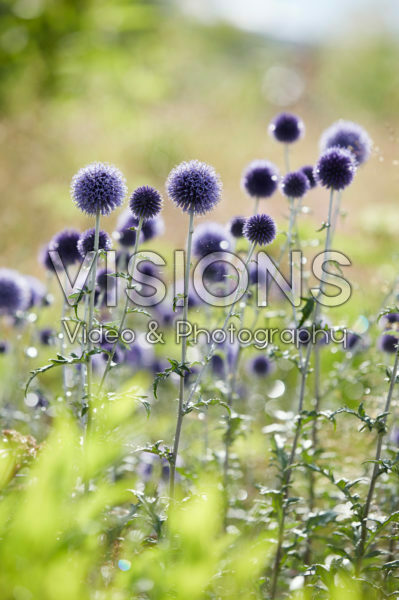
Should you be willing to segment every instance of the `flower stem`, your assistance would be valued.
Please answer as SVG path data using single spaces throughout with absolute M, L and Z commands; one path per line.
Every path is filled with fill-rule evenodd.
M 125 302 L 118 329 L 118 333 L 117 338 L 112 347 L 110 351 L 106 365 L 100 382 L 98 390 L 98 394 L 100 394 L 104 385 L 106 377 L 110 370 L 115 353 L 118 342 L 123 332 L 123 329 L 128 312 L 129 304 L 129 297 L 128 293 L 129 287 L 128 283 L 125 292 Z M 143 222 L 143 218 L 140 218 L 136 231 L 136 236 L 134 250 L 131 269 L 130 269 L 132 278 L 133 276 L 136 263 L 137 259 L 137 255 L 139 247 L 139 240 L 142 228 Z
M 178 454 L 180 438 L 184 413 L 184 369 L 183 373 L 180 377 L 178 410 L 175 434 L 172 455 L 170 461 L 170 470 L 169 489 L 170 497 L 174 499 L 175 483 L 176 463 Z M 183 323 L 187 324 L 188 306 L 189 284 L 192 242 L 192 238 L 194 229 L 194 212 L 190 211 L 186 250 L 186 259 L 184 281 L 183 317 Z M 187 338 L 185 335 L 182 340 L 181 357 L 181 366 L 185 365 L 187 349 Z
M 88 352 L 87 361 L 87 401 L 89 402 L 91 398 L 92 388 L 92 358 L 89 354 L 92 348 L 91 337 L 91 332 L 93 325 L 94 313 L 95 290 L 98 256 L 99 244 L 100 222 L 100 211 L 98 210 L 96 214 L 94 246 L 94 259 L 91 274 L 89 302 L 89 308 L 87 337 L 87 354 Z
M 395 354 L 395 358 L 390 380 L 390 383 L 384 410 L 385 415 L 382 420 L 383 427 L 378 433 L 376 453 L 366 501 L 363 509 L 360 539 L 358 547 L 358 556 L 357 573 L 360 573 L 366 545 L 367 527 L 367 521 L 372 501 L 377 478 L 380 474 L 380 467 L 379 463 L 381 456 L 383 440 L 386 433 L 385 425 L 386 425 L 388 413 L 389 413 L 395 384 L 398 372 L 399 360 L 399 345 Z

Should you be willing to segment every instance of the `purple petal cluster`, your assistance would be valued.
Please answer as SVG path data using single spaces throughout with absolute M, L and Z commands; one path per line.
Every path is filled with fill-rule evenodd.
M 295 142 L 304 134 L 305 128 L 303 121 L 300 118 L 293 114 L 284 112 L 276 116 L 269 125 L 269 132 L 279 142 L 287 144 Z
M 267 356 L 263 355 L 260 355 L 255 357 L 250 361 L 249 366 L 249 372 L 258 377 L 265 377 L 270 374 L 273 370 L 273 364 L 271 360 Z
M 367 161 L 370 156 L 372 145 L 372 141 L 365 129 L 359 125 L 351 121 L 339 120 L 330 126 L 322 135 L 320 142 L 320 147 L 322 151 L 332 147 L 340 147 L 349 150 L 353 155 L 357 164 L 359 165 Z
M 343 148 L 333 147 L 326 150 L 321 156 L 315 168 L 315 178 L 322 186 L 336 191 L 344 189 L 352 182 L 356 169 L 355 161 L 351 152 Z
M 397 348 L 399 341 L 398 337 L 394 335 L 388 334 L 384 334 L 382 335 L 381 335 L 378 341 L 378 345 L 379 349 L 387 353 L 394 354 L 397 350 Z
M 282 180 L 281 185 L 281 190 L 284 195 L 290 198 L 301 198 L 306 194 L 309 189 L 309 183 L 308 179 L 305 174 L 301 171 L 297 171 L 295 172 L 291 172 L 285 175 Z
M 103 163 L 95 162 L 79 170 L 72 180 L 71 189 L 72 198 L 79 209 L 83 212 L 89 215 L 95 215 L 98 211 L 103 215 L 108 215 L 114 210 L 122 204 L 127 191 L 125 180 L 121 172 L 115 167 L 111 165 Z
M 232 218 L 229 225 L 230 233 L 234 238 L 239 238 L 243 237 L 243 229 L 245 222 L 246 218 L 241 216 L 237 216 Z
M 81 260 L 81 256 L 78 250 L 78 242 L 80 238 L 80 232 L 74 229 L 66 229 L 61 231 L 54 236 L 50 242 L 49 247 L 49 251 L 57 251 L 61 261 L 65 267 L 69 266 Z
M 16 271 L 11 269 L 1 268 L 0 271 L 0 314 L 14 314 L 18 311 L 28 309 L 30 298 L 30 292 L 26 280 Z
M 244 236 L 251 242 L 260 245 L 268 245 L 275 239 L 277 232 L 275 221 L 269 215 L 263 214 L 258 214 L 247 219 L 244 228 Z
M 143 186 L 136 189 L 131 196 L 129 205 L 133 215 L 139 219 L 147 220 L 152 219 L 158 215 L 162 207 L 162 198 L 158 191 L 154 188 L 149 186 Z
M 165 229 L 165 226 L 163 218 L 160 215 L 154 218 L 143 221 L 142 230 L 143 240 L 146 241 L 163 234 Z
M 309 183 L 309 189 L 312 189 L 318 185 L 314 176 L 314 167 L 310 165 L 305 165 L 307 166 L 303 166 L 300 170 L 307 178 Z
M 166 185 L 168 194 L 174 203 L 185 212 L 192 212 L 196 215 L 205 214 L 214 208 L 221 198 L 221 193 L 222 185 L 219 177 L 211 166 L 197 160 L 182 163 L 173 169 L 169 175 Z
M 231 236 L 222 225 L 214 222 L 207 222 L 201 224 L 195 229 L 192 240 L 193 254 L 198 257 L 201 258 L 211 253 L 230 250 L 232 243 Z
M 95 229 L 91 228 L 82 233 L 79 239 L 78 244 L 78 249 L 81 256 L 83 259 L 87 253 L 94 251 L 95 237 Z M 100 229 L 99 236 L 99 250 L 103 250 L 107 251 L 111 249 L 112 245 L 112 242 L 108 234 L 104 231 Z
M 130 228 L 137 228 L 139 221 L 129 210 L 125 210 L 118 218 L 117 225 L 116 236 L 120 245 L 124 247 L 131 247 L 135 245 L 136 239 L 136 231 Z
M 277 167 L 269 161 L 265 160 L 256 160 L 251 162 L 245 170 L 242 177 L 242 183 L 243 187 L 250 196 L 258 198 L 266 198 L 271 196 L 276 191 L 278 184 L 279 175 Z

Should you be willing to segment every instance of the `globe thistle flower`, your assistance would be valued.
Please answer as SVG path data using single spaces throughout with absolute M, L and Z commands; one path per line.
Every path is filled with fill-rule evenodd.
M 56 268 L 53 263 L 52 259 L 49 252 L 50 250 L 50 244 L 47 244 L 40 249 L 38 257 L 39 262 L 41 263 L 46 270 L 52 273 L 54 273 L 56 269 Z
M 225 362 L 223 358 L 218 354 L 213 354 L 210 360 L 210 367 L 214 375 L 221 378 L 225 376 Z
M 269 125 L 269 133 L 279 142 L 287 144 L 295 142 L 304 135 L 305 127 L 303 122 L 300 118 L 293 114 L 284 112 L 276 116 Z
M 83 212 L 89 215 L 96 215 L 98 211 L 102 215 L 108 215 L 123 203 L 127 190 L 124 177 L 120 171 L 113 166 L 104 163 L 94 162 L 79 170 L 77 174 L 73 177 L 71 187 L 71 194 L 74 201 L 78 208 Z
M 251 197 L 262 198 L 270 197 L 277 189 L 279 174 L 276 166 L 272 163 L 266 160 L 255 160 L 248 165 L 243 174 L 242 179 L 242 185 L 245 190 Z
M 0 314 L 14 314 L 18 311 L 25 310 L 28 308 L 30 299 L 30 291 L 26 281 L 17 271 L 4 268 L 0 268 Z
M 382 328 L 387 329 L 396 329 L 398 328 L 399 318 L 399 313 L 391 312 L 393 313 L 388 313 L 382 316 L 380 322 Z
M 301 171 L 297 171 L 295 172 L 291 172 L 284 176 L 281 183 L 281 187 L 282 193 L 286 196 L 290 198 L 302 198 L 310 188 L 309 182 L 307 176 Z
M 300 171 L 307 177 L 309 185 L 309 189 L 312 189 L 318 185 L 314 176 L 314 167 L 310 165 L 306 165 L 301 168 Z
M 55 338 L 56 334 L 51 328 L 44 328 L 39 331 L 39 340 L 42 345 L 49 346 L 52 344 Z
M 360 335 L 353 332 L 348 332 L 346 339 L 346 345 L 345 349 L 350 352 L 356 349 L 361 345 L 362 339 Z
M 378 343 L 378 348 L 384 352 L 392 354 L 396 352 L 399 341 L 397 337 L 394 335 L 388 334 L 384 334 L 379 338 Z
M 95 237 L 95 229 L 91 228 L 82 233 L 79 239 L 78 244 L 78 249 L 81 256 L 83 259 L 87 253 L 94 251 Z M 107 251 L 111 249 L 112 245 L 112 241 L 108 234 L 105 231 L 101 230 L 99 232 L 99 250 L 103 250 Z
M 221 198 L 221 193 L 222 185 L 219 177 L 213 168 L 205 163 L 196 160 L 192 160 L 188 162 L 183 162 L 172 170 L 169 175 L 166 183 L 168 195 L 175 204 L 185 212 L 191 212 L 195 215 L 205 214 L 214 208 Z
M 263 214 L 257 214 L 246 220 L 244 227 L 244 236 L 251 242 L 262 246 L 270 244 L 275 239 L 277 232 L 275 221 L 269 215 Z
M 226 265 L 224 261 L 216 261 L 208 265 L 204 270 L 202 274 L 204 279 L 210 282 L 223 282 L 227 276 L 228 272 Z
M 124 360 L 124 350 L 120 346 L 110 343 L 103 343 L 101 346 L 106 352 L 101 353 L 101 357 L 105 363 L 107 362 L 111 353 L 113 353 L 112 360 L 113 363 L 118 364 L 122 363 Z
M 194 232 L 192 240 L 193 254 L 198 257 L 202 258 L 213 252 L 227 251 L 230 250 L 232 242 L 230 235 L 223 226 L 213 222 L 207 222 L 199 225 Z
M 120 215 L 117 221 L 117 228 L 114 236 L 118 241 L 120 245 L 127 248 L 135 245 L 136 239 L 136 231 L 130 228 L 137 228 L 139 221 L 135 216 L 131 214 L 130 210 L 127 209 Z
M 231 235 L 235 238 L 239 238 L 243 237 L 243 229 L 245 222 L 245 217 L 240 216 L 236 216 L 230 221 L 229 226 L 229 230 Z
M 115 288 L 116 284 L 115 278 L 111 276 L 111 272 L 104 268 L 98 271 L 96 277 L 96 281 L 97 285 L 101 291 L 108 291 Z
M 125 364 L 138 370 L 142 367 L 143 363 L 143 351 L 140 345 L 136 344 L 131 345 L 124 353 L 124 360 Z
M 81 256 L 77 247 L 80 236 L 80 232 L 74 229 L 65 229 L 54 236 L 50 242 L 49 246 L 49 250 L 58 252 L 62 264 L 66 267 L 81 261 Z
M 352 181 L 356 170 L 356 166 L 351 152 L 343 148 L 333 147 L 326 150 L 319 159 L 314 172 L 316 180 L 323 186 L 336 191 L 341 190 L 348 186 Z
M 372 141 L 365 129 L 359 125 L 351 121 L 339 120 L 331 125 L 322 135 L 320 141 L 321 152 L 332 147 L 339 147 L 349 150 L 353 155 L 358 166 L 367 161 L 370 156 L 372 145 Z
M 269 375 L 273 370 L 274 365 L 270 359 L 264 355 L 260 355 L 253 358 L 249 363 L 248 367 L 251 374 L 260 377 L 265 377 Z
M 165 226 L 163 218 L 159 214 L 156 218 L 145 220 L 142 225 L 142 230 L 141 230 L 144 242 L 163 234 L 165 230 Z
M 133 215 L 139 219 L 147 220 L 152 219 L 158 215 L 161 210 L 162 204 L 162 198 L 158 191 L 154 188 L 149 186 L 143 186 L 136 189 L 131 196 L 129 205 Z

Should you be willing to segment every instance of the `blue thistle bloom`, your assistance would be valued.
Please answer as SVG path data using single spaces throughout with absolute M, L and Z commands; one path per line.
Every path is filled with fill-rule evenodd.
M 56 334 L 55 333 L 51 328 L 43 328 L 43 329 L 39 331 L 39 340 L 42 345 L 49 346 L 52 344 Z
M 243 187 L 250 196 L 258 198 L 266 198 L 271 196 L 276 191 L 278 184 L 279 175 L 277 167 L 269 161 L 265 160 L 255 160 L 248 165 L 243 174 L 242 179 L 242 183 Z
M 343 148 L 333 147 L 326 150 L 319 159 L 314 172 L 316 180 L 323 186 L 336 191 L 341 190 L 348 186 L 352 181 L 356 170 L 356 166 L 351 152 Z
M 28 308 L 30 299 L 30 292 L 26 280 L 17 271 L 4 268 L 0 268 L 0 314 L 14 314 L 18 311 L 25 310 Z
M 396 352 L 397 350 L 397 346 L 399 342 L 398 338 L 394 335 L 388 334 L 384 334 L 379 338 L 378 343 L 378 345 L 379 349 L 387 353 L 391 354 Z
M 312 189 L 318 185 L 314 176 L 314 167 L 310 165 L 306 165 L 301 168 L 300 171 L 307 177 L 309 185 L 309 189 Z
M 28 308 L 32 308 L 32 307 L 43 304 L 45 299 L 46 293 L 46 289 L 43 283 L 35 277 L 31 276 L 24 276 L 28 286 L 30 295 L 29 299 Z
M 269 132 L 279 142 L 287 144 L 295 142 L 304 134 L 305 128 L 303 121 L 300 118 L 293 114 L 284 112 L 276 116 L 269 125 Z
M 123 350 L 120 346 L 109 343 L 105 343 L 101 344 L 102 349 L 107 351 L 102 353 L 101 352 L 101 357 L 106 363 L 109 358 L 109 353 L 114 352 L 112 360 L 113 363 L 118 364 L 122 363 L 124 360 L 124 354 L 125 354 Z
M 91 228 L 82 233 L 79 239 L 78 244 L 78 249 L 81 256 L 83 259 L 87 253 L 94 251 L 95 237 L 95 229 Z M 108 234 L 103 230 L 99 230 L 99 250 L 103 250 L 107 251 L 111 249 L 112 245 L 112 241 Z
M 277 232 L 275 221 L 269 215 L 263 214 L 257 214 L 247 219 L 244 228 L 244 236 L 251 242 L 260 245 L 268 245 L 275 239 Z
M 210 282 L 223 282 L 228 272 L 226 265 L 224 261 L 215 261 L 215 262 L 207 266 L 203 272 L 204 279 Z
M 357 164 L 359 165 L 367 161 L 370 155 L 372 146 L 372 141 L 365 129 L 359 125 L 351 121 L 339 120 L 331 125 L 322 135 L 320 141 L 320 147 L 322 151 L 332 147 L 339 147 L 349 150 L 353 155 Z
M 65 267 L 81 261 L 81 256 L 77 247 L 80 236 L 80 232 L 74 229 L 65 229 L 54 236 L 50 242 L 49 247 L 49 251 L 57 251 L 62 262 Z
M 273 370 L 273 364 L 269 358 L 264 355 L 260 355 L 253 358 L 249 363 L 249 372 L 258 377 L 265 377 L 269 375 Z
M 132 212 L 138 219 L 142 218 L 145 220 L 152 219 L 158 215 L 162 207 L 162 198 L 158 191 L 154 188 L 149 186 L 143 186 L 136 189 L 131 196 L 129 205 Z
M 155 218 L 146 220 L 143 222 L 142 229 L 143 241 L 147 241 L 155 237 L 159 236 L 163 234 L 165 229 L 165 226 L 163 218 L 160 215 Z
M 357 346 L 359 346 L 362 340 L 361 336 L 360 335 L 353 332 L 348 332 L 346 340 L 346 349 L 347 351 L 351 351 L 355 350 Z
M 281 187 L 282 193 L 286 196 L 290 198 L 302 198 L 310 188 L 309 182 L 307 176 L 301 171 L 297 171 L 295 172 L 290 172 L 284 176 L 281 183 Z
M 205 214 L 214 208 L 221 198 L 221 193 L 222 185 L 219 177 L 211 166 L 197 160 L 190 160 L 192 161 L 182 163 L 173 169 L 169 175 L 166 183 L 168 194 L 172 201 L 185 212 L 192 212 L 196 215 Z
M 240 216 L 236 216 L 231 219 L 229 226 L 230 234 L 235 238 L 239 238 L 243 237 L 243 229 L 245 222 L 245 217 Z
M 136 231 L 130 228 L 137 228 L 139 221 L 135 216 L 131 214 L 130 210 L 126 210 L 118 217 L 117 223 L 116 236 L 120 245 L 124 247 L 131 247 L 135 245 L 136 237 Z
M 210 360 L 210 366 L 213 374 L 216 376 L 221 378 L 225 376 L 225 360 L 218 354 L 213 354 L 213 355 Z
M 116 282 L 115 278 L 110 275 L 112 271 L 108 271 L 104 268 L 98 271 L 96 277 L 96 281 L 97 285 L 101 291 L 108 291 L 115 288 Z
M 39 261 L 47 271 L 54 273 L 56 269 L 55 268 L 50 255 L 49 253 L 50 249 L 50 244 L 48 244 L 41 248 L 41 249 L 39 253 L 38 258 Z
M 214 222 L 201 223 L 195 230 L 192 239 L 193 254 L 200 258 L 204 257 L 210 253 L 230 250 L 232 241 L 230 235 L 222 225 Z
M 391 312 L 393 313 L 388 313 L 382 316 L 380 322 L 382 327 L 386 329 L 390 329 L 392 325 L 393 326 L 396 327 L 396 324 L 399 323 L 399 313 Z
M 122 174 L 116 167 L 104 163 L 94 162 L 79 170 L 77 174 L 73 177 L 71 187 L 71 194 L 74 201 L 78 208 L 83 212 L 89 215 L 96 215 L 98 211 L 103 215 L 108 215 L 114 210 L 122 204 L 127 192 L 125 180 Z

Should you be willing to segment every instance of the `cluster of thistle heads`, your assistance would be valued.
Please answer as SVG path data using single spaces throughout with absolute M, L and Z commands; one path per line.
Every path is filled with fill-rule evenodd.
M 242 178 L 242 187 L 249 196 L 258 200 L 270 198 L 278 189 L 291 201 L 303 198 L 310 190 L 319 185 L 334 191 L 341 191 L 351 183 L 359 166 L 370 157 L 372 142 L 364 129 L 355 123 L 341 120 L 335 123 L 324 132 L 320 141 L 320 155 L 315 165 L 305 165 L 299 169 L 280 176 L 278 168 L 270 161 L 262 159 L 252 161 L 244 171 Z M 129 199 L 129 207 L 119 217 L 116 231 L 112 237 L 104 230 L 99 231 L 98 249 L 106 252 L 112 248 L 113 238 L 118 244 L 117 259 L 129 252 L 136 243 L 137 227 L 141 224 L 140 241 L 148 241 L 164 232 L 164 224 L 161 214 L 163 200 L 160 192 L 151 186 L 143 186 L 134 190 Z M 222 199 L 222 183 L 214 168 L 196 159 L 179 164 L 171 171 L 166 181 L 166 191 L 173 203 L 184 212 L 196 216 L 207 215 Z M 111 165 L 95 162 L 79 170 L 72 180 L 71 193 L 75 206 L 89 216 L 105 217 L 123 205 L 127 194 L 126 180 L 120 170 Z M 201 223 L 196 227 L 193 238 L 193 253 L 198 259 L 214 252 L 234 249 L 235 239 L 246 238 L 252 245 L 267 246 L 273 242 L 277 233 L 276 223 L 271 215 L 260 212 L 249 217 L 235 216 L 226 226 L 213 222 Z M 0 269 L 0 313 L 14 316 L 36 305 L 45 302 L 46 287 L 35 278 L 23 276 L 12 270 Z M 80 263 L 95 246 L 95 229 L 91 228 L 82 233 L 74 229 L 66 229 L 57 233 L 41 252 L 39 260 L 50 273 L 61 266 L 53 262 L 51 252 L 56 250 L 64 268 Z M 301 139 L 305 133 L 304 122 L 294 114 L 283 113 L 276 116 L 269 125 L 269 133 L 278 142 L 288 147 Z M 225 267 L 221 263 L 208 267 L 207 276 L 213 281 L 220 281 L 226 276 Z M 109 273 L 100 268 L 97 275 L 97 297 L 110 283 Z M 173 319 L 170 310 L 159 307 L 159 317 L 166 323 Z M 253 367 L 253 372 L 265 374 L 271 371 L 265 363 L 261 368 L 259 361 Z M 389 333 L 385 335 L 379 346 L 389 352 Z M 199 303 L 199 299 L 190 291 L 188 302 L 190 307 Z M 250 271 L 250 282 L 254 283 L 256 279 Z M 151 275 L 151 265 L 146 268 Z

